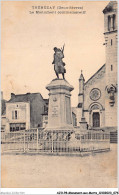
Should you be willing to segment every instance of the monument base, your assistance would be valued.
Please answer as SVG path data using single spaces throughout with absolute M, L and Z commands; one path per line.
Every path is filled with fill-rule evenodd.
M 72 134 L 74 134 L 74 130 L 70 129 L 72 130 L 66 130 L 68 129 L 64 130 L 65 129 L 61 130 L 57 129 L 57 130 L 50 129 L 46 129 L 44 130 L 45 138 L 47 138 L 48 141 L 69 141 L 71 137 Z
M 73 89 L 73 87 L 64 79 L 54 79 L 46 87 L 49 91 L 49 100 L 48 117 L 48 124 L 46 128 L 45 127 L 45 131 L 74 131 L 74 129 L 72 123 L 71 103 L 71 93 L 70 93 Z
M 68 125 L 62 126 L 64 125 L 60 126 L 54 127 L 49 127 L 49 126 L 44 129 L 44 131 L 74 131 L 74 129 L 72 125 Z

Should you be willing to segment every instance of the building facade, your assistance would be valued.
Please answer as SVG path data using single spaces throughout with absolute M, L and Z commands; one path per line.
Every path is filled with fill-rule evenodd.
M 107 130 L 113 131 L 117 130 L 117 2 L 115 1 L 111 1 L 105 8 L 103 11 L 104 15 L 104 33 L 105 41 L 104 46 L 105 44 L 106 58 L 106 63 L 90 78 L 85 83 L 85 80 L 82 71 L 79 80 L 79 92 L 78 96 L 77 117 L 77 126 L 81 126 L 80 125 L 82 115 L 84 116 L 86 121 L 88 125 L 86 126 L 90 129 L 95 129 L 101 128 Z
M 43 98 L 40 93 L 31 93 L 16 95 L 12 93 L 11 95 L 11 99 L 6 103 L 6 117 L 8 122 L 6 130 L 7 132 L 12 131 L 17 131 L 26 129 L 42 127 L 42 115 L 46 109 L 47 106 Z
M 3 93 L 1 90 L 1 132 L 4 132 L 5 130 L 7 120 L 6 119 L 6 101 L 3 97 Z

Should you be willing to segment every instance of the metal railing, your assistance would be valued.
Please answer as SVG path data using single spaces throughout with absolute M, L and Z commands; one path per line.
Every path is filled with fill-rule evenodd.
M 54 153 L 75 154 L 79 154 L 82 152 L 100 151 L 105 150 L 109 150 L 110 148 L 110 138 L 109 134 L 105 133 L 95 133 L 75 134 L 74 132 L 68 131 L 52 131 L 50 132 L 40 131 L 37 129 L 30 129 L 30 130 L 11 132 L 5 134 L 1 145 L 2 153 L 9 152 L 33 153 Z

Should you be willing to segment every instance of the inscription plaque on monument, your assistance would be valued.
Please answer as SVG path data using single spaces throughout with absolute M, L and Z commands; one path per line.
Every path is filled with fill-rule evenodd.
M 52 105 L 52 116 L 54 117 L 58 117 L 58 105 L 54 105 L 53 107 Z

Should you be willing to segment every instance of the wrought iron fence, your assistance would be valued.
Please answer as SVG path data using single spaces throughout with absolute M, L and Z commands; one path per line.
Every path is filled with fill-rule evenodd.
M 76 154 L 80 154 L 81 152 L 102 151 L 109 150 L 110 148 L 110 135 L 106 133 L 102 132 L 99 133 L 95 132 L 90 132 L 74 134 L 76 133 L 69 131 L 51 131 L 47 132 L 43 131 L 39 131 L 38 129 L 31 129 L 29 130 L 19 131 L 15 132 L 11 132 L 4 134 L 4 138 L 1 145 L 2 153 L 11 152 L 32 153 L 53 153 Z

